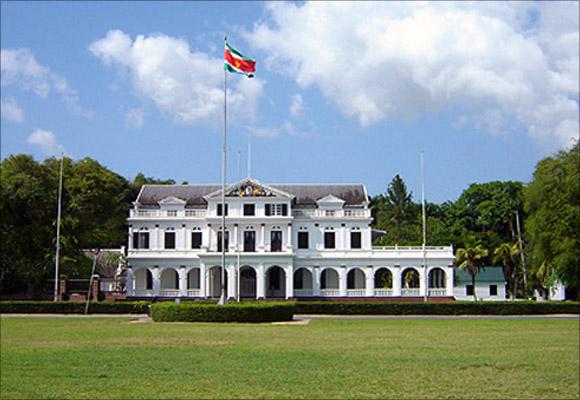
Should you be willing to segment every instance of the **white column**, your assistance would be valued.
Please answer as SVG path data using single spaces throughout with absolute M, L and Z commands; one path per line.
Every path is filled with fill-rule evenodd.
M 188 235 L 187 234 L 186 228 L 183 223 L 180 231 L 181 233 L 181 248 L 182 250 L 186 250 L 189 248 L 191 248 L 191 244 L 190 243 L 188 247 L 188 243 L 191 239 L 191 235 Z
M 239 244 L 240 240 L 239 239 L 239 229 L 238 224 L 234 224 L 233 240 L 232 240 L 234 248 L 236 251 L 241 250 Z
M 348 246 L 346 234 L 347 230 L 345 226 L 344 228 L 341 223 L 341 226 L 338 231 L 338 232 L 337 249 L 346 249 L 351 247 L 349 246 Z
M 179 288 L 179 296 L 183 297 L 187 296 L 187 276 L 186 267 L 184 266 L 180 266 L 178 270 Z
M 319 266 L 314 266 L 312 270 L 312 274 L 313 296 L 318 297 L 320 296 L 320 270 Z
M 294 266 L 290 265 L 286 268 L 286 299 L 288 299 L 294 297 L 293 294 L 293 267 Z
M 133 244 L 133 230 L 132 226 L 129 226 L 128 235 L 129 233 L 128 240 L 128 249 L 130 250 L 134 249 Z
M 258 242 L 258 251 L 263 252 L 265 248 L 265 224 L 261 224 L 260 226 Z
M 211 249 L 211 229 L 208 225 L 203 228 L 202 235 L 202 247 L 205 247 L 206 251 L 210 251 Z
M 257 268 L 257 292 L 256 294 L 258 299 L 261 299 L 265 297 L 265 274 L 264 267 L 263 263 L 260 263 Z
M 203 297 L 207 297 L 207 284 L 206 269 L 205 264 L 200 262 L 200 296 Z
M 287 228 L 286 241 L 285 239 L 286 244 L 286 248 L 288 251 L 292 251 L 292 224 L 288 224 Z
M 397 268 L 391 269 L 391 270 L 393 277 L 393 295 L 399 297 L 401 296 L 402 281 L 401 278 L 401 268 L 399 267 L 395 267 Z
M 426 290 L 425 283 L 425 278 L 426 274 L 425 267 L 421 266 L 422 267 L 418 268 L 419 272 L 420 283 L 419 290 L 419 294 L 422 298 L 425 294 L 427 289 Z
M 160 229 L 157 225 L 155 229 L 154 228 L 155 234 L 155 242 L 154 240 L 155 245 L 155 249 L 162 249 L 161 234 L 160 235 L 161 231 Z
M 347 296 L 347 279 L 346 266 L 341 266 L 338 268 L 339 282 L 339 288 L 340 296 L 345 297 Z
M 152 271 L 153 285 L 153 293 L 155 296 L 159 296 L 160 292 L 160 281 L 161 271 L 159 267 L 160 266 L 155 266 Z
M 129 265 L 126 269 L 126 295 L 129 296 L 133 296 L 134 292 L 135 285 L 133 271 L 132 269 Z
M 370 297 L 374 296 L 374 273 L 373 275 L 374 270 L 373 266 L 368 266 L 366 269 L 365 273 L 366 277 L 366 296 Z
M 453 267 L 446 267 L 448 268 L 443 268 L 445 272 L 446 276 L 446 292 L 447 296 L 452 296 L 454 295 L 453 291 L 454 285 Z
M 228 286 L 227 290 L 228 298 L 236 298 L 237 294 L 236 295 L 237 287 L 237 278 L 236 269 L 234 265 L 227 265 L 226 269 L 228 273 Z

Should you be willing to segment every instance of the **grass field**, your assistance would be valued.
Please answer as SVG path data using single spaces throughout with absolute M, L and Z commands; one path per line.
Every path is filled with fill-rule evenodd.
M 133 323 L 123 319 L 2 319 L 1 324 L 0 399 L 21 398 L 358 398 L 579 398 L 579 324 L 577 320 L 314 320 L 309 325 L 144 323 Z

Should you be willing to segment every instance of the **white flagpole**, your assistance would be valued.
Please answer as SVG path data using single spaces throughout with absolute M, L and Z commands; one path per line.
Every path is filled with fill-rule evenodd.
M 221 184 L 222 188 L 221 207 L 222 216 L 221 237 L 221 248 L 222 252 L 221 259 L 222 263 L 221 278 L 221 292 L 218 304 L 222 305 L 226 303 L 225 282 L 225 237 L 226 233 L 225 226 L 225 216 L 226 212 L 225 205 L 225 194 L 226 172 L 226 157 L 227 135 L 227 71 L 224 67 L 224 132 L 222 154 L 222 180 Z M 224 39 L 224 46 L 227 42 L 227 36 Z
M 424 276 L 424 301 L 427 302 L 428 300 L 428 277 L 427 273 L 426 252 L 426 222 L 425 199 L 424 164 L 424 153 L 422 150 L 420 154 L 421 166 L 421 180 L 422 202 L 422 236 L 423 240 L 422 247 L 423 256 Z
M 59 176 L 58 196 L 57 205 L 57 223 L 56 244 L 55 267 L 54 297 L 54 302 L 58 302 L 59 292 L 59 261 L 60 239 L 60 229 L 61 211 L 62 189 L 63 167 L 63 161 L 64 157 L 62 152 L 61 154 L 61 158 Z
M 237 301 L 240 302 L 240 279 L 241 281 L 240 272 L 240 249 L 241 227 L 241 220 L 242 219 L 238 218 L 238 232 L 236 239 L 237 261 Z M 238 149 L 238 183 L 241 179 L 241 153 Z M 238 215 L 241 215 L 242 212 L 241 207 L 240 198 L 238 195 Z

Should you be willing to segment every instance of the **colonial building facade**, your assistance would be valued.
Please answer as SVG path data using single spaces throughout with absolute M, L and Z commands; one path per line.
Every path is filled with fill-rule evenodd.
M 144 185 L 130 211 L 127 265 L 127 295 L 131 298 L 215 298 L 220 296 L 221 270 L 221 242 L 224 234 L 226 254 L 225 268 L 227 298 L 257 298 L 421 298 L 426 294 L 431 298 L 451 298 L 454 294 L 452 246 L 424 247 L 393 246 L 387 247 L 373 247 L 371 241 L 371 211 L 365 186 L 353 184 L 264 184 L 256 180 L 245 179 L 226 188 L 226 204 L 223 211 L 221 204 L 222 193 L 219 185 Z M 225 213 L 226 230 L 222 232 L 222 213 Z

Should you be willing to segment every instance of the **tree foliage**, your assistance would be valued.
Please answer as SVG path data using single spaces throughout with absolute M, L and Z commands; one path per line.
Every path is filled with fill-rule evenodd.
M 468 246 L 464 248 L 459 248 L 456 253 L 456 263 L 457 267 L 464 270 L 469 273 L 472 279 L 474 301 L 477 301 L 475 279 L 480 269 L 484 267 L 484 261 L 488 254 L 488 250 L 479 245 L 475 246 Z
M 580 157 L 578 141 L 570 150 L 558 152 L 555 156 L 544 158 L 537 165 L 531 182 L 524 192 L 525 202 L 525 210 L 528 215 L 525 222 L 528 252 L 530 256 L 532 271 L 532 275 L 544 277 L 557 276 L 567 287 L 580 289 L 580 279 L 579 275 L 580 261 Z

